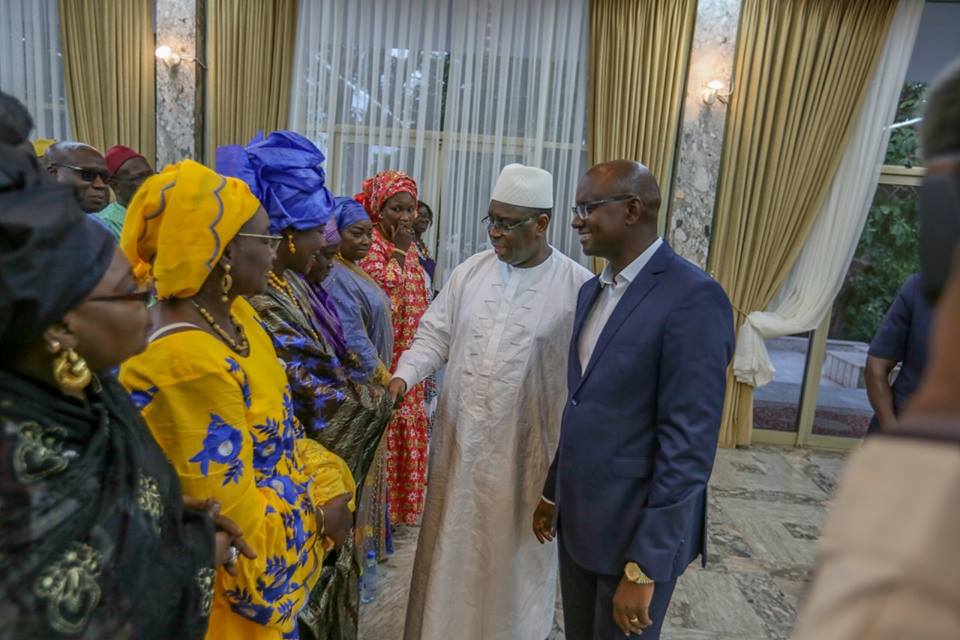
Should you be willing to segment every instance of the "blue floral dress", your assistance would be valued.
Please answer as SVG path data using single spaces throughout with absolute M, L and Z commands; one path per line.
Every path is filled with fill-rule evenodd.
M 190 330 L 167 334 L 153 341 L 145 352 L 125 363 L 120 376 L 154 435 L 179 474 L 185 495 L 201 499 L 212 496 L 221 503 L 221 512 L 241 526 L 245 538 L 259 555 L 255 560 L 239 559 L 237 577 L 219 570 L 207 638 L 297 638 L 296 620 L 320 574 L 323 556 L 315 508 L 340 494 L 356 490 L 346 463 L 314 441 L 304 438 L 294 413 L 286 375 L 271 342 L 248 303 L 238 299 L 232 312 L 251 342 L 248 356 L 241 356 L 205 331 Z

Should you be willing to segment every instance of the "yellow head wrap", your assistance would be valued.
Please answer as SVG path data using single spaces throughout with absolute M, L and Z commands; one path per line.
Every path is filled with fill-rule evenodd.
M 144 182 L 129 205 L 120 239 L 120 247 L 131 263 L 136 277 L 141 280 L 153 279 L 160 299 L 173 297 L 186 298 L 196 294 L 220 259 L 226 246 L 260 207 L 260 203 L 252 194 L 248 185 L 239 179 L 224 177 L 194 161 L 187 160 L 166 167 L 163 171 Z
M 32 143 L 36 154 L 38 158 L 42 158 L 45 154 L 48 148 L 57 142 L 55 139 L 49 139 L 44 138 L 36 140 Z

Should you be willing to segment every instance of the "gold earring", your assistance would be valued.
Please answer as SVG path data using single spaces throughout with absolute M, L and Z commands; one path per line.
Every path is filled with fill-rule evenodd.
M 222 295 L 221 300 L 225 303 L 229 302 L 229 292 L 232 287 L 233 280 L 230 271 L 231 273 L 232 266 L 228 263 L 223 263 L 224 274 L 221 280 Z
M 292 233 L 288 235 L 288 248 L 290 254 L 296 254 L 296 247 Z
M 53 374 L 56 384 L 66 393 L 77 393 L 86 388 L 92 380 L 92 374 L 86 361 L 71 348 L 61 350 L 59 342 L 51 343 L 51 349 L 56 348 L 59 353 L 55 358 L 53 364 Z

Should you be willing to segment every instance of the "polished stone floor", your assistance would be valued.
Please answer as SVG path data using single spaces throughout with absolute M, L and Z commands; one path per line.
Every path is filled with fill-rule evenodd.
M 672 640 L 770 640 L 787 638 L 814 561 L 816 541 L 829 499 L 845 460 L 845 454 L 767 447 L 720 451 L 711 481 L 709 566 L 703 570 L 696 563 L 679 580 L 662 637 Z M 416 542 L 417 529 L 405 529 L 398 532 L 395 555 L 380 567 L 379 593 L 376 603 L 362 607 L 360 640 L 399 640 L 402 636 L 405 605 Z M 559 625 L 550 640 L 564 640 Z

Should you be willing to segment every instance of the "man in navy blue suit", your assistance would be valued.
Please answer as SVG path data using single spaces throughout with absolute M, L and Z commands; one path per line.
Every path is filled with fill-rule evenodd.
M 699 554 L 706 561 L 707 485 L 714 461 L 724 399 L 726 372 L 734 346 L 733 316 L 729 300 L 720 286 L 700 269 L 676 255 L 657 234 L 657 214 L 661 201 L 659 186 L 648 169 L 637 162 L 617 161 L 594 166 L 578 183 L 574 224 L 585 253 L 609 261 L 603 273 L 585 284 L 579 294 L 568 368 L 568 399 L 563 418 L 560 441 L 533 519 L 533 531 L 542 544 L 558 536 L 565 631 L 570 640 L 606 640 L 641 634 L 645 640 L 658 637 L 677 578 Z

